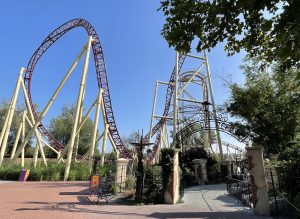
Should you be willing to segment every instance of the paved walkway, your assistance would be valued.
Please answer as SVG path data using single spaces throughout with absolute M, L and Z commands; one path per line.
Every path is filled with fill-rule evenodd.
M 151 205 L 137 206 L 126 203 L 108 203 L 110 204 L 101 203 L 97 205 L 89 200 L 87 194 L 87 182 L 29 182 L 21 183 L 18 182 L 14 183 L 6 183 L 0 185 L 0 218 L 6 219 L 15 218 L 35 219 L 42 218 L 48 219 L 64 218 L 71 219 L 82 218 L 86 219 L 95 218 L 172 218 L 195 218 L 232 219 L 244 219 L 251 218 L 266 219 L 269 217 L 260 217 L 254 216 L 252 212 L 238 203 L 237 201 L 229 197 L 225 193 L 225 185 L 214 185 L 193 187 L 185 191 L 184 203 L 175 205 Z
M 15 181 L 12 181 L 0 180 L 0 184 L 11 183 Z

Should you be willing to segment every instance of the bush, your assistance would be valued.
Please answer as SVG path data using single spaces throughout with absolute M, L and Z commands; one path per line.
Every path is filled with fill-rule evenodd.
M 31 168 L 30 173 L 28 179 L 28 180 L 33 181 L 39 181 L 45 179 L 43 178 L 44 172 L 44 168 L 40 167 L 42 166 L 38 166 L 34 169 L 35 168 Z
M 134 177 L 128 177 L 125 182 L 126 189 L 129 190 L 134 190 L 135 188 L 136 181 Z
M 300 209 L 300 153 L 300 144 L 299 142 L 295 144 L 290 146 L 280 153 L 278 158 L 280 161 L 276 163 L 277 169 L 280 189 L 282 192 L 287 194 L 287 198 L 296 206 Z
M 72 169 L 70 169 L 69 174 L 68 182 L 69 181 L 75 181 L 76 179 L 76 170 Z
M 12 180 L 14 181 L 19 179 L 20 174 L 22 167 L 19 165 L 14 165 L 12 166 L 3 166 L 0 170 L 0 179 L 3 180 Z
M 26 165 L 25 168 L 31 170 L 28 178 L 29 181 L 38 181 L 42 180 L 49 181 L 58 181 L 63 180 L 65 168 L 65 164 L 63 163 L 49 162 L 47 167 L 42 164 L 44 163 L 37 163 L 37 165 L 34 169 L 33 165 Z M 81 163 L 76 163 L 72 162 L 69 173 L 69 179 L 67 180 L 73 181 L 77 180 L 80 181 L 84 181 L 89 180 L 90 176 L 88 168 L 88 164 L 83 162 Z M 0 179 L 5 180 L 18 180 L 22 167 L 19 165 L 12 166 L 2 166 L 0 169 Z M 115 172 L 115 165 L 106 165 L 103 167 L 97 167 L 98 173 L 103 176 L 106 175 L 110 172 Z
M 103 167 L 99 165 L 98 167 L 97 165 L 96 173 L 102 176 L 108 175 L 111 171 L 111 173 L 115 173 L 116 171 L 116 166 L 112 164 L 104 164 L 104 166 Z
M 163 180 L 162 180 L 160 167 L 156 166 L 146 166 L 145 170 L 145 174 L 144 187 L 146 190 L 143 195 L 144 199 L 143 201 L 146 203 L 152 203 L 154 204 L 163 203 L 164 200 L 163 199 L 164 196 L 163 191 Z
M 75 163 L 74 165 L 73 163 L 73 167 L 72 169 L 76 170 L 76 180 L 83 181 L 84 181 L 88 180 L 90 176 L 89 171 L 88 165 L 85 163 Z

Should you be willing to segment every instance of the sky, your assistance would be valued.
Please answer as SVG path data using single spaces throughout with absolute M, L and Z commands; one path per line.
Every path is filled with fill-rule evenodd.
M 135 131 L 143 129 L 148 131 L 149 127 L 155 80 L 168 81 L 175 62 L 175 53 L 174 48 L 170 48 L 160 33 L 165 20 L 162 12 L 157 10 L 160 6 L 160 0 L 128 0 L 124 1 L 110 0 L 53 0 L 49 1 L 43 0 L 0 0 L 0 23 L 1 27 L 0 42 L 0 98 L 10 99 L 19 71 L 22 66 L 26 67 L 33 53 L 50 32 L 62 24 L 74 18 L 83 18 L 90 22 L 96 30 L 99 36 L 104 53 L 113 108 L 117 126 L 121 136 L 127 136 Z M 68 33 L 46 52 L 38 64 L 32 78 L 32 98 L 34 103 L 38 105 L 40 110 L 44 107 L 61 79 L 87 39 L 85 32 L 81 29 L 75 29 Z M 216 103 L 221 104 L 228 98 L 229 90 L 225 85 L 223 78 L 240 84 L 244 82 L 244 77 L 239 67 L 242 63 L 244 53 L 228 57 L 224 51 L 224 45 L 219 45 L 209 53 L 209 58 Z M 51 119 L 60 114 L 62 106 L 76 102 L 82 65 L 81 61 L 78 66 L 46 116 L 42 123 L 47 125 Z M 87 82 L 85 105 L 87 109 L 96 97 L 97 87 L 95 70 L 91 58 Z M 157 102 L 158 111 L 163 109 L 163 99 Z

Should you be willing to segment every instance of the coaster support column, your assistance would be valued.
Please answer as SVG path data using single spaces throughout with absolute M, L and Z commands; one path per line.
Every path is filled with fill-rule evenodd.
M 70 140 L 68 152 L 67 156 L 66 165 L 64 176 L 64 180 L 67 180 L 69 175 L 69 171 L 70 169 L 73 151 L 74 143 L 75 140 L 78 123 L 80 111 L 84 88 L 86 83 L 86 74 L 87 74 L 89 58 L 91 45 L 92 41 L 92 37 L 90 36 L 87 44 L 86 55 L 83 69 L 81 81 L 80 86 L 77 103 L 74 124 Z

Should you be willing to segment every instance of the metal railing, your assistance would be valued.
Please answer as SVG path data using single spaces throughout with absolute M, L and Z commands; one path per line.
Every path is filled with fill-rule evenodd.
M 244 205 L 250 207 L 250 209 L 252 208 L 251 193 L 251 185 L 248 180 L 248 179 L 243 181 L 232 178 L 228 176 L 226 178 L 226 184 L 228 195 L 236 199 Z
M 266 172 L 266 176 L 269 188 L 269 200 L 271 212 L 272 216 L 273 215 L 279 216 L 283 218 L 290 218 L 297 217 L 294 215 L 300 215 L 300 209 L 298 208 L 288 200 L 284 194 L 279 190 L 279 185 L 277 173 L 272 171 L 272 169 L 267 169 Z

